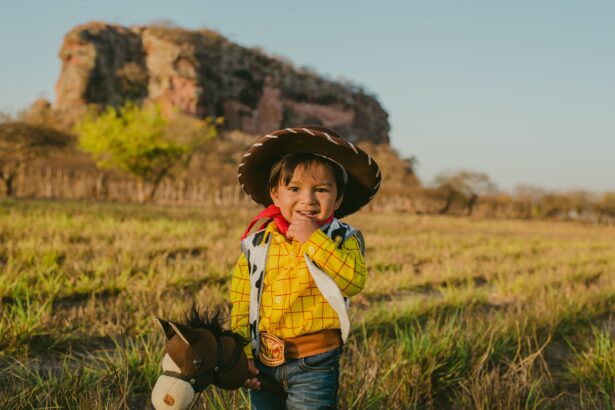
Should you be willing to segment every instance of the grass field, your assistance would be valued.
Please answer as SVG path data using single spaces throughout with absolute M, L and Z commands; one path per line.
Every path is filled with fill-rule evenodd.
M 366 213 L 347 218 L 365 234 L 370 275 L 366 289 L 351 301 L 352 333 L 342 359 L 341 408 L 372 409 L 440 408 L 483 409 L 547 408 L 615 408 L 615 227 L 560 222 L 501 221 L 400 214 Z M 6 200 L 0 203 L 0 408 L 147 408 L 149 393 L 158 374 L 164 341 L 152 317 L 179 319 L 194 299 L 203 307 L 223 306 L 228 311 L 228 292 L 231 270 L 239 254 L 239 236 L 256 208 L 224 210 L 75 202 Z M 230 392 L 209 388 L 195 408 L 249 408 L 245 390 Z

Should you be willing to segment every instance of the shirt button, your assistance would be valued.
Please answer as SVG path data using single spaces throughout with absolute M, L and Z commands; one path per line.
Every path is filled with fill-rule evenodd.
M 309 246 L 308 251 L 308 252 L 313 254 L 315 251 L 315 250 L 313 246 Z
M 275 298 L 275 302 L 277 303 L 281 303 L 282 299 L 282 297 L 280 296 L 276 296 Z

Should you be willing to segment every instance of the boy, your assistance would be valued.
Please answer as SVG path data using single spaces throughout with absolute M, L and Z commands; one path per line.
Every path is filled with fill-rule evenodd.
M 272 375 L 288 392 L 286 401 L 261 390 L 257 379 L 247 379 L 245 386 L 249 388 L 253 409 L 297 409 L 336 408 L 340 355 L 349 330 L 347 298 L 361 291 L 365 284 L 367 273 L 363 257 L 365 246 L 360 232 L 337 219 L 357 211 L 371 200 L 379 188 L 381 178 L 378 166 L 370 156 L 329 129 L 316 126 L 303 126 L 276 131 L 262 137 L 249 149 L 239 167 L 239 181 L 249 197 L 266 207 L 249 225 L 242 239 L 242 253 L 234 272 L 231 287 L 231 328 L 253 342 L 246 347 L 251 374 L 262 372 Z M 269 220 L 255 234 L 247 235 L 254 224 L 263 217 Z

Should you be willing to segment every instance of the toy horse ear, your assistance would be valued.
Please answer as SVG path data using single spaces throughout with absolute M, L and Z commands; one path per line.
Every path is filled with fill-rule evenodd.
M 173 329 L 178 336 L 188 345 L 195 344 L 198 339 L 198 334 L 191 327 L 177 323 L 173 322 L 169 322 L 169 324 Z
M 160 326 L 164 333 L 167 339 L 168 340 L 169 340 L 175 335 L 176 331 L 171 326 L 169 321 L 162 319 L 158 318 L 154 318 L 155 322 Z

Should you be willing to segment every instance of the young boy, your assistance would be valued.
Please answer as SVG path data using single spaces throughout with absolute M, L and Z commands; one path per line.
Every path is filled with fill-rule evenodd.
M 347 311 L 347 299 L 361 291 L 366 283 L 367 271 L 363 257 L 365 248 L 362 235 L 359 231 L 337 219 L 357 211 L 371 200 L 379 188 L 381 178 L 378 166 L 369 155 L 327 128 L 315 126 L 302 126 L 277 131 L 262 137 L 245 153 L 238 175 L 242 188 L 256 202 L 266 207 L 249 225 L 242 239 L 242 253 L 234 271 L 231 287 L 231 328 L 252 341 L 246 348 L 251 374 L 263 372 L 274 377 L 289 394 L 285 401 L 261 389 L 257 378 L 247 380 L 253 409 L 301 409 L 336 408 L 337 404 L 340 354 L 350 328 Z M 264 218 L 268 220 L 255 234 L 247 235 L 257 220 Z

